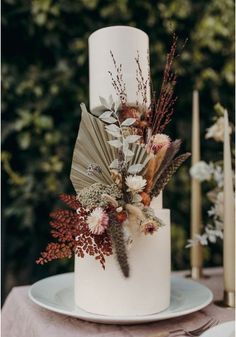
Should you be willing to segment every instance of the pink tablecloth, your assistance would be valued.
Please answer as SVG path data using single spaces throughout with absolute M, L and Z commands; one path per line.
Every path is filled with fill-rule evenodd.
M 7 298 L 2 311 L 2 337 L 86 337 L 90 336 L 107 337 L 150 337 L 154 335 L 158 332 L 179 328 L 191 329 L 199 326 L 205 322 L 212 316 L 222 322 L 234 320 L 234 310 L 217 306 L 213 303 L 208 306 L 204 309 L 192 314 L 177 318 L 143 325 L 120 326 L 114 325 L 105 325 L 86 322 L 81 320 L 54 313 L 40 307 L 30 301 L 27 294 L 29 286 L 14 287 Z M 223 291 L 222 269 L 210 269 L 205 271 L 210 277 L 202 280 L 201 282 L 210 288 L 214 294 L 214 301 L 222 299 Z M 184 272 L 173 273 L 179 275 L 184 275 Z

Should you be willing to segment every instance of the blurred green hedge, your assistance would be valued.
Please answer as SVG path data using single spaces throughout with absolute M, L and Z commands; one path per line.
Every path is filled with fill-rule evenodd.
M 4 294 L 14 285 L 27 284 L 50 274 L 71 270 L 73 266 L 73 261 L 54 262 L 43 267 L 35 265 L 34 261 L 49 239 L 48 213 L 54 208 L 58 207 L 57 195 L 62 192 L 73 192 L 69 177 L 73 147 L 78 129 L 80 116 L 80 102 L 88 103 L 88 60 L 87 39 L 92 32 L 101 27 L 112 25 L 128 25 L 137 27 L 145 31 L 150 37 L 152 78 L 155 88 L 159 88 L 166 54 L 170 45 L 173 29 L 179 36 L 181 44 L 188 36 L 189 40 L 176 65 L 178 76 L 176 113 L 168 131 L 172 138 L 182 138 L 184 142 L 183 149 L 191 150 L 191 100 L 192 90 L 196 88 L 200 89 L 202 134 L 213 116 L 213 105 L 219 100 L 229 111 L 233 111 L 234 97 L 234 66 L 233 59 L 234 37 L 234 0 L 162 0 L 158 1 L 130 0 L 113 1 L 109 0 L 54 0 L 3 0 L 2 5 L 3 46 L 2 67 L 2 110 L 3 114 L 2 137 L 3 224 L 2 228 L 3 246 L 3 276 Z M 172 240 L 173 268 L 188 268 L 188 259 L 189 251 L 184 248 L 189 232 L 190 217 L 189 212 L 190 197 L 188 169 L 191 161 L 181 168 L 166 190 L 165 195 L 165 206 L 172 209 Z M 213 265 L 220 263 L 221 244 L 206 252 L 206 263 Z M 216 152 L 223 150 L 210 143 L 201 151 L 205 160 L 213 159 Z

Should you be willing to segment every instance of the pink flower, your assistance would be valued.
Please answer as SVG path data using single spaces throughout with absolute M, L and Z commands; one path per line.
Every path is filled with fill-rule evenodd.
M 157 153 L 162 147 L 167 146 L 167 148 L 170 144 L 171 142 L 170 137 L 164 134 L 156 134 L 151 137 L 147 145 L 146 144 L 146 149 L 147 153 L 152 153 L 150 154 L 156 155 Z
M 108 224 L 109 218 L 107 214 L 101 207 L 96 207 L 87 218 L 87 221 L 86 221 L 90 230 L 92 234 L 99 235 L 100 235 L 105 231 L 108 226 Z
M 141 233 L 144 233 L 145 235 L 149 234 L 153 235 L 152 234 L 157 231 L 159 226 L 158 225 L 155 221 L 147 219 L 146 221 L 142 223 L 140 229 Z

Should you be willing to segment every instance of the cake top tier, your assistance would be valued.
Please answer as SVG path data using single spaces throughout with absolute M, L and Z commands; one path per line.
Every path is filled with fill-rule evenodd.
M 150 104 L 150 82 L 149 77 L 150 73 L 149 58 L 149 39 L 146 33 L 136 28 L 125 26 L 112 26 L 110 27 L 100 29 L 91 34 L 89 38 L 89 74 L 90 96 L 90 110 L 94 113 L 101 111 L 103 107 L 101 105 L 99 97 L 100 96 L 107 99 L 111 94 L 115 100 L 117 97 L 117 93 L 112 84 L 112 75 L 116 80 L 117 76 L 117 68 L 121 66 L 121 74 L 123 77 L 128 104 L 143 104 L 143 100 L 142 96 L 138 91 L 138 83 L 136 76 L 138 69 L 137 58 L 141 69 L 144 81 L 147 81 L 146 96 L 146 105 Z

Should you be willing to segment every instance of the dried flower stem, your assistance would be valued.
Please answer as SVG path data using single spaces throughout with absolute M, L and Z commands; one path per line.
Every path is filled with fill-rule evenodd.
M 113 87 L 122 104 L 126 104 L 127 102 L 127 98 L 126 85 L 123 78 L 122 68 L 122 64 L 117 65 L 117 63 L 115 59 L 114 55 L 111 50 L 110 52 L 110 56 L 111 54 L 112 59 L 116 72 L 116 76 L 114 77 L 111 71 L 108 71 L 109 74 L 111 78 L 112 84 Z
M 136 79 L 138 86 L 136 94 L 138 98 L 139 93 L 140 95 L 141 93 L 142 101 L 142 105 L 146 105 L 147 103 L 147 92 L 148 86 L 150 79 L 150 74 L 148 74 L 148 77 L 145 81 L 142 70 L 140 63 L 140 58 L 139 51 L 137 51 L 137 57 L 135 57 L 135 61 L 137 65 L 136 75 Z M 138 106 L 138 101 L 137 104 Z
M 150 122 L 152 126 L 152 134 L 162 133 L 165 128 L 170 121 L 173 113 L 173 106 L 177 99 L 174 95 L 174 88 L 176 84 L 176 75 L 172 72 L 172 68 L 174 60 L 176 56 L 176 51 L 178 38 L 173 34 L 173 40 L 172 45 L 170 51 L 167 55 L 166 63 L 164 71 L 162 84 L 158 100 L 157 101 L 154 99 L 153 109 L 150 118 Z

